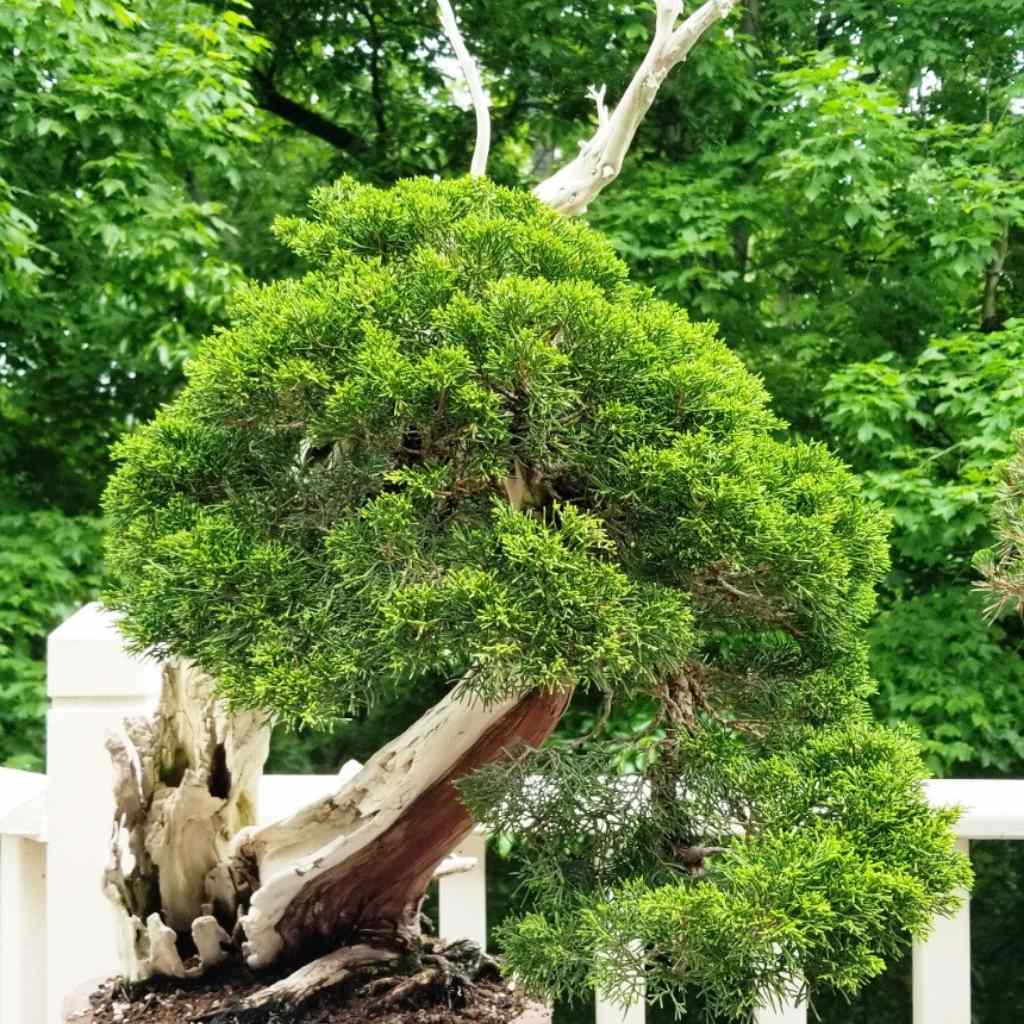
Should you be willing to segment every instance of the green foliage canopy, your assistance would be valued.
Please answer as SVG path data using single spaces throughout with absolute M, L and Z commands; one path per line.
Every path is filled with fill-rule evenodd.
M 123 464 L 107 491 L 113 602 L 131 613 L 126 629 L 140 642 L 198 659 L 243 703 L 268 703 L 302 721 L 351 708 L 377 689 L 443 669 L 454 677 L 469 672 L 487 697 L 536 685 L 648 686 L 693 652 L 694 598 L 711 620 L 737 614 L 787 631 L 793 640 L 775 656 L 810 671 L 859 652 L 859 629 L 873 607 L 872 585 L 886 556 L 879 518 L 856 499 L 856 484 L 819 445 L 778 443 L 760 385 L 704 326 L 626 282 L 625 269 L 600 237 L 520 194 L 477 183 L 438 184 L 418 179 L 384 194 L 347 181 L 315 195 L 315 221 L 279 221 L 278 233 L 314 266 L 304 277 L 246 289 L 234 304 L 233 323 L 202 346 L 182 395 L 118 448 Z M 773 655 L 763 640 L 725 650 L 738 669 Z
M 442 679 L 485 701 L 543 688 L 600 690 L 615 702 L 654 702 L 666 727 L 649 745 L 650 811 L 614 814 L 615 784 L 601 778 L 608 752 L 527 755 L 484 772 L 466 786 L 471 806 L 498 827 L 519 828 L 533 775 L 540 773 L 545 814 L 533 807 L 525 847 L 546 910 L 504 930 L 509 965 L 538 993 L 629 990 L 645 971 L 655 996 L 683 1004 L 690 986 L 726 1015 L 738 1017 L 793 975 L 853 993 L 937 911 L 950 909 L 969 869 L 952 851 L 951 813 L 930 811 L 919 788 L 923 770 L 910 741 L 868 724 L 864 626 L 874 608 L 874 585 L 887 566 L 884 517 L 860 497 L 857 480 L 819 443 L 780 440 L 761 385 L 705 325 L 633 284 L 601 235 L 540 205 L 530 194 L 478 180 L 406 180 L 387 192 L 346 179 L 313 195 L 313 219 L 282 218 L 276 232 L 310 267 L 303 277 L 245 288 L 234 303 L 230 323 L 202 343 L 181 396 L 122 442 L 104 506 L 111 523 L 109 603 L 126 613 L 125 630 L 135 643 L 194 659 L 216 676 L 235 705 L 267 708 L 291 721 L 312 724 Z M 679 846 L 725 846 L 703 879 L 679 862 Z M 588 809 L 608 822 L 596 846 L 579 812 Z M 635 938 L 646 947 L 646 968 L 622 955 Z M 573 876 L 559 864 L 568 851 L 584 868 Z M 638 850 L 636 828 L 652 838 Z

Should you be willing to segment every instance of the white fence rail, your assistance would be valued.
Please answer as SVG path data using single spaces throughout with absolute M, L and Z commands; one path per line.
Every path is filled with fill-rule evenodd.
M 67 995 L 118 970 L 113 916 L 100 887 L 113 806 L 104 735 L 119 726 L 124 715 L 143 713 L 156 703 L 160 673 L 155 663 L 127 656 L 111 617 L 92 604 L 74 615 L 50 636 L 48 653 L 48 775 L 0 770 L 0 1024 L 61 1024 Z M 938 920 L 930 940 L 913 946 L 913 1024 L 970 1024 L 970 914 L 967 902 L 954 918 Z M 1024 781 L 956 781 L 928 782 L 928 797 L 934 805 L 958 804 L 965 809 L 956 829 L 965 851 L 972 840 L 1024 839 Z M 484 836 L 473 834 L 458 852 L 477 859 L 475 869 L 439 879 L 440 931 L 444 937 L 469 937 L 483 944 L 486 938 L 486 865 Z M 334 776 L 270 776 L 264 777 L 260 797 L 260 818 L 270 821 L 321 795 L 337 781 Z M 595 1024 L 644 1024 L 643 1003 L 624 1008 L 598 1001 Z M 757 1024 L 806 1024 L 805 1008 L 792 1006 L 758 1012 Z

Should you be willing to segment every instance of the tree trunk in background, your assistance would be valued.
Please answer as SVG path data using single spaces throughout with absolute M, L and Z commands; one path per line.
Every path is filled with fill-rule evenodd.
M 995 247 L 995 253 L 986 270 L 982 312 L 981 331 L 989 333 L 1001 330 L 1005 322 L 1005 317 L 1001 316 L 998 307 L 998 290 L 1004 271 L 1009 249 L 1009 226 L 1008 224 Z

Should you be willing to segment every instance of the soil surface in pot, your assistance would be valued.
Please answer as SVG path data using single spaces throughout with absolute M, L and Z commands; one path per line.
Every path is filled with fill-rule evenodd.
M 129 988 L 116 980 L 108 981 L 89 997 L 89 1006 L 66 1017 L 67 1024 L 182 1024 L 218 1011 L 227 1011 L 222 1024 L 415 1024 L 550 1024 L 550 1009 L 525 999 L 502 981 L 480 981 L 462 1008 L 412 999 L 396 1007 L 383 1007 L 380 999 L 345 990 L 344 986 L 323 992 L 297 1010 L 272 1010 L 255 1015 L 232 1015 L 230 1006 L 276 980 L 271 972 L 253 972 L 243 966 L 230 965 L 193 980 L 160 978 Z

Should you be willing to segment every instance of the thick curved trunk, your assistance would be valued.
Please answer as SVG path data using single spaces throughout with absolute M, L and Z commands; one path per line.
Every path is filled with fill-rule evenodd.
M 524 745 L 537 746 L 554 730 L 570 694 L 537 691 L 488 706 L 475 702 L 456 688 L 330 794 L 272 825 L 253 827 L 256 789 L 268 742 L 267 728 L 249 716 L 229 716 L 214 698 L 212 681 L 189 666 L 170 664 L 165 671 L 163 696 L 155 719 L 128 721 L 125 735 L 109 742 L 116 770 L 117 815 L 106 891 L 124 913 L 124 973 L 134 981 L 155 974 L 198 975 L 238 947 L 251 967 L 267 967 L 278 961 L 306 962 L 336 948 L 366 942 L 379 949 L 416 948 L 419 936 L 419 911 L 427 886 L 444 859 L 474 826 L 454 786 L 460 778 Z
M 242 924 L 247 936 L 245 951 L 250 967 L 265 966 L 281 956 L 307 955 L 369 933 L 381 941 L 402 943 L 419 932 L 419 908 L 429 881 L 443 860 L 474 825 L 455 788 L 456 780 L 524 745 L 537 746 L 552 732 L 568 701 L 568 693 L 537 692 L 486 707 L 466 701 L 454 690 L 409 729 L 377 753 L 358 774 L 330 796 L 286 820 L 239 837 L 236 866 L 254 868 L 258 881 Z

